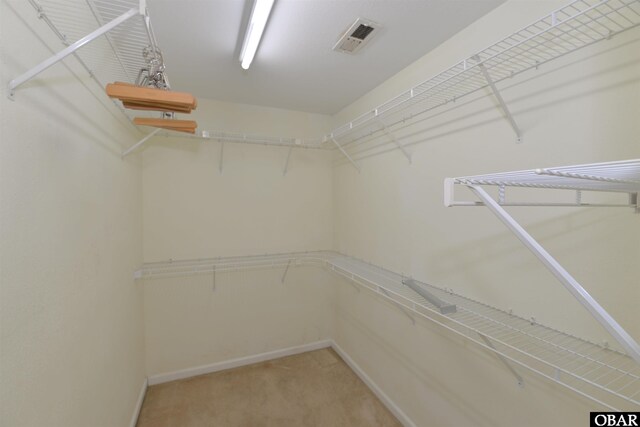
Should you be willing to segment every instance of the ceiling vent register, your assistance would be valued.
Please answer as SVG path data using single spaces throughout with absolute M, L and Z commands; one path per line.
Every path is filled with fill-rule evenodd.
M 359 17 L 342 35 L 334 45 L 333 50 L 340 52 L 351 54 L 355 54 L 365 46 L 369 42 L 380 27 L 380 25 L 374 22 L 360 18 Z

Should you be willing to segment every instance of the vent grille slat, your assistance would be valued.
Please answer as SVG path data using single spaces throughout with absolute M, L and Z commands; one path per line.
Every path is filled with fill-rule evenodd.
M 361 24 L 360 24 L 356 30 L 350 36 L 358 39 L 363 40 L 375 29 L 372 27 L 367 25 Z

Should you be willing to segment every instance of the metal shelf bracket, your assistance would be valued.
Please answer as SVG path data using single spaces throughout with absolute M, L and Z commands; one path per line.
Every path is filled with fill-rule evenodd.
M 489 210 L 509 228 L 516 236 L 543 264 L 560 282 L 620 344 L 631 358 L 640 364 L 640 346 L 615 320 L 544 248 L 489 195 L 484 189 L 477 185 L 467 185 L 480 199 Z
M 283 274 L 281 279 L 281 283 L 284 284 L 285 280 L 286 277 L 291 263 L 291 259 L 289 259 L 286 266 Z
M 481 61 L 478 65 L 479 70 L 480 70 L 488 84 L 499 104 L 515 133 L 517 138 L 516 142 L 521 144 L 522 140 L 522 135 L 521 131 L 508 107 L 496 85 L 494 81 L 487 70 L 484 64 Z M 479 60 L 479 56 L 476 56 L 472 59 Z
M 351 157 L 344 149 L 336 140 L 332 135 L 330 139 L 331 139 L 337 147 L 342 153 L 351 163 L 356 169 L 359 173 L 361 172 L 360 168 L 357 164 Z
M 294 147 L 289 147 L 289 148 L 286 159 L 283 172 L 283 176 L 286 176 L 288 169 L 290 159 L 293 148 Z
M 219 165 L 218 170 L 219 168 L 219 173 L 222 174 L 223 172 L 223 168 L 224 150 L 224 141 L 221 141 L 219 159 Z
M 390 132 L 386 126 L 382 121 L 379 121 L 383 131 L 391 140 L 398 148 L 408 160 L 409 164 L 412 164 L 412 159 L 410 154 L 406 149 L 398 140 L 393 133 Z
M 122 158 L 124 158 L 142 145 L 147 141 L 158 133 L 158 132 L 162 129 L 158 128 L 148 134 L 138 142 L 126 150 L 122 153 Z
M 502 356 L 497 350 L 489 338 L 485 334 L 477 333 L 480 337 L 485 343 L 489 348 L 493 349 L 493 353 L 506 367 L 514 376 L 516 379 L 519 387 L 524 388 L 524 381 L 522 377 L 514 368 L 507 359 Z

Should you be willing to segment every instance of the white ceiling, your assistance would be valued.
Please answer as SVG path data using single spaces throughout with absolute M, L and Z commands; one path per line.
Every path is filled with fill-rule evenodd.
M 256 56 L 249 70 L 242 70 L 238 58 L 253 0 L 149 0 L 149 11 L 159 45 L 163 51 L 172 89 L 193 92 L 196 96 L 226 101 L 329 114 L 339 111 L 504 1 L 500 0 L 276 0 L 271 16 Z M 358 16 L 380 23 L 383 27 L 363 49 L 353 56 L 331 50 L 337 39 Z

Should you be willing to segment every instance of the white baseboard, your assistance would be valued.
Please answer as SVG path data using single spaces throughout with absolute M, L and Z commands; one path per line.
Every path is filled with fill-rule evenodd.
M 389 410 L 399 421 L 404 427 L 416 427 L 416 425 L 381 389 L 362 369 L 338 344 L 331 340 L 331 346 L 345 362 L 372 391 Z
M 135 426 L 147 387 L 153 385 L 215 372 L 270 360 L 324 348 L 331 347 L 372 391 L 389 410 L 400 422 L 404 427 L 416 427 L 416 425 L 382 390 L 364 371 L 339 345 L 332 340 L 323 340 L 316 342 L 234 359 L 172 372 L 152 375 L 145 382 L 138 401 L 132 422 L 131 427 Z
M 148 378 L 148 384 L 153 385 L 210 373 L 265 361 L 333 346 L 331 340 L 324 340 L 306 344 L 244 357 L 234 359 L 172 372 L 153 375 Z
M 147 378 L 145 378 L 142 385 L 134 411 L 131 418 L 130 427 L 135 427 L 137 423 L 142 405 L 145 397 L 147 388 L 148 386 L 148 382 Z

